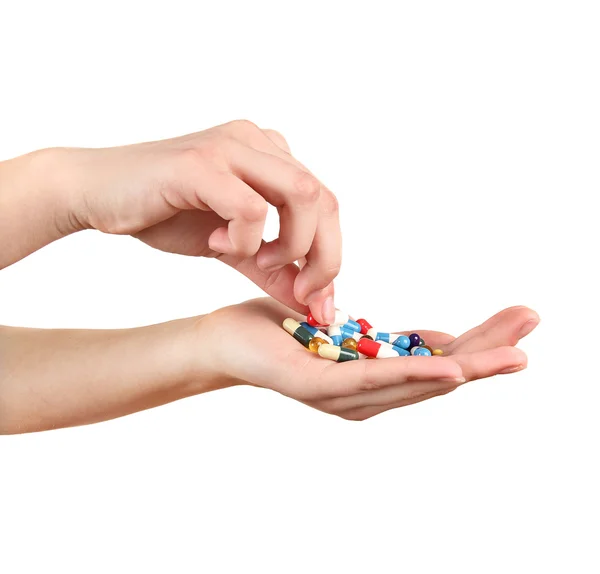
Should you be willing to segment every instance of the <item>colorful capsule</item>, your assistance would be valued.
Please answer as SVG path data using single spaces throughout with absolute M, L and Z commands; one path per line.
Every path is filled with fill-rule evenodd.
M 357 332 L 341 327 L 341 332 L 343 339 L 352 338 L 357 341 L 364 336 Z
M 398 335 L 396 339 L 392 342 L 393 345 L 399 347 L 403 349 L 409 349 L 410 345 L 410 338 L 404 335 Z
M 421 337 L 420 339 L 419 346 L 425 346 L 425 342 Z
M 410 353 L 411 355 L 418 356 L 431 356 L 432 353 L 427 349 L 423 347 L 417 346 L 411 348 Z
M 378 341 L 376 342 L 387 347 L 391 348 L 399 354 L 399 356 L 408 356 L 411 354 L 407 350 L 401 347 L 399 347 L 393 344 L 384 342 L 385 341 Z
M 360 324 L 357 322 L 350 319 L 347 320 L 342 326 L 342 328 L 360 333 L 362 328 Z
M 309 350 L 315 353 L 319 353 L 318 352 L 319 347 L 323 344 L 329 344 L 325 340 L 319 337 L 313 337 L 310 341 L 308 346 Z
M 331 325 L 327 327 L 327 332 L 328 336 L 332 339 L 334 345 L 340 346 L 343 340 L 340 326 L 335 325 Z
M 419 346 L 421 339 L 419 335 L 415 333 L 413 333 L 409 336 L 410 342 L 410 348 L 417 346 Z
M 443 350 L 439 349 L 435 349 L 432 351 L 432 355 L 437 356 L 442 356 L 443 354 Z
M 400 356 L 398 352 L 392 348 L 379 342 L 364 338 L 362 338 L 357 345 L 357 351 L 369 357 L 378 358 L 391 358 Z
M 283 323 L 283 328 L 290 334 L 299 342 L 308 348 L 310 341 L 313 337 L 313 334 L 300 325 L 300 323 L 292 318 L 286 318 Z
M 321 324 L 316 321 L 311 312 L 307 315 L 307 321 L 311 326 L 319 328 L 319 327 L 338 326 L 343 325 L 349 321 L 349 315 L 336 308 L 335 313 L 334 321 L 329 325 L 325 324 Z
M 363 335 L 367 334 L 368 331 L 373 328 L 371 324 L 367 321 L 364 319 L 357 319 L 356 323 L 360 325 L 361 329 L 360 331 Z
M 349 315 L 338 309 L 337 310 L 336 308 L 334 321 L 330 324 L 333 326 L 341 326 L 349 322 Z
M 377 341 L 383 341 L 389 343 L 393 343 L 400 335 L 392 333 L 384 332 L 379 332 L 375 329 L 369 329 L 366 334 L 372 338 Z
M 316 321 L 311 312 L 309 312 L 307 316 L 307 321 L 306 321 L 310 326 L 318 328 L 321 327 L 326 327 L 329 325 L 323 325 Z
M 306 322 L 301 322 L 300 325 L 314 335 L 312 336 L 319 337 L 329 344 L 333 344 L 332 339 L 322 331 L 312 326 Z
M 355 350 L 357 349 L 357 341 L 353 338 L 347 338 L 345 339 L 344 339 L 341 346 L 345 348 L 347 348 Z
M 339 362 L 343 362 L 353 360 L 358 360 L 359 356 L 358 352 L 355 350 L 328 344 L 322 344 L 318 350 L 319 355 L 324 358 Z

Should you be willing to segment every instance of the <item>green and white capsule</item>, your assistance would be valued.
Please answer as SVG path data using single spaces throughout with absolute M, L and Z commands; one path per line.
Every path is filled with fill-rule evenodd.
M 283 323 L 283 328 L 299 342 L 308 349 L 310 340 L 315 336 L 305 328 L 297 321 L 292 318 L 286 318 Z
M 324 358 L 338 362 L 342 362 L 359 359 L 359 353 L 355 350 L 334 345 L 328 344 L 322 344 L 318 350 L 319 355 Z

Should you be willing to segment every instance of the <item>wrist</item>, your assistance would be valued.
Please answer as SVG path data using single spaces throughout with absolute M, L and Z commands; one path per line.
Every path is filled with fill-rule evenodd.
M 69 182 L 69 173 L 68 150 L 60 148 L 47 148 L 5 161 L 0 163 L 0 203 L 6 207 L 5 213 L 33 223 L 32 216 L 37 217 L 41 221 L 35 221 L 38 231 L 42 232 L 46 229 L 46 234 L 51 235 L 53 240 L 70 234 L 85 228 L 78 221 L 75 205 L 73 188 Z
M 73 155 L 76 150 L 67 148 L 47 148 L 32 153 L 31 170 L 35 185 L 47 202 L 49 211 L 53 216 L 61 236 L 65 236 L 88 228 L 83 215 L 81 195 L 81 190 L 75 180 L 76 170 Z
M 192 359 L 191 371 L 193 375 L 190 380 L 191 390 L 190 394 L 199 394 L 205 392 L 234 386 L 243 382 L 232 376 L 226 369 L 228 358 L 222 354 L 229 346 L 224 340 L 218 328 L 218 318 L 215 323 L 215 314 L 219 314 L 222 310 L 217 311 L 190 319 L 190 327 L 186 335 L 188 343 L 189 355 Z

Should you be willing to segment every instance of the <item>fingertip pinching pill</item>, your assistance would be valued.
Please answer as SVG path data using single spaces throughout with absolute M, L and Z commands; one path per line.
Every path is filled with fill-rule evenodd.
M 324 358 L 338 362 L 344 362 L 352 360 L 358 360 L 359 356 L 358 352 L 355 350 L 338 346 L 326 344 L 322 344 L 318 350 L 319 355 Z
M 309 312 L 307 316 L 307 321 L 306 321 L 310 326 L 318 328 L 321 327 L 326 327 L 329 325 L 320 324 L 313 316 L 311 312 Z
M 286 318 L 283 323 L 283 328 L 290 334 L 298 341 L 306 347 L 308 348 L 310 341 L 313 337 L 313 334 L 300 325 L 300 323 L 292 318 Z
M 349 321 L 349 315 L 338 309 L 335 310 L 335 314 L 334 321 L 330 324 L 333 326 L 341 326 L 345 324 Z

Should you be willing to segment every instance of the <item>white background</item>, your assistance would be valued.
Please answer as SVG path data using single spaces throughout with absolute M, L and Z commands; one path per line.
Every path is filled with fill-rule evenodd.
M 268 391 L 244 387 L 216 392 L 99 425 L 0 439 L 0 573 L 42 572 L 409 572 L 599 572 L 598 549 L 598 350 L 598 216 L 591 203 L 598 200 L 600 143 L 599 18 L 597 2 L 562 1 L 446 2 L 164 2 L 37 2 L 0 1 L 0 159 L 50 145 L 107 146 L 176 136 L 242 117 L 284 133 L 296 155 L 339 195 L 344 236 L 344 265 L 337 284 L 337 305 L 386 329 L 432 328 L 460 334 L 506 306 L 525 304 L 540 312 L 542 325 L 522 343 L 531 364 L 523 373 L 472 383 L 447 396 L 355 424 L 326 415 Z M 46 327 L 129 327 L 199 314 L 261 294 L 257 288 L 218 262 L 162 254 L 132 239 L 87 232 L 59 241 L 0 273 L 0 324 Z

